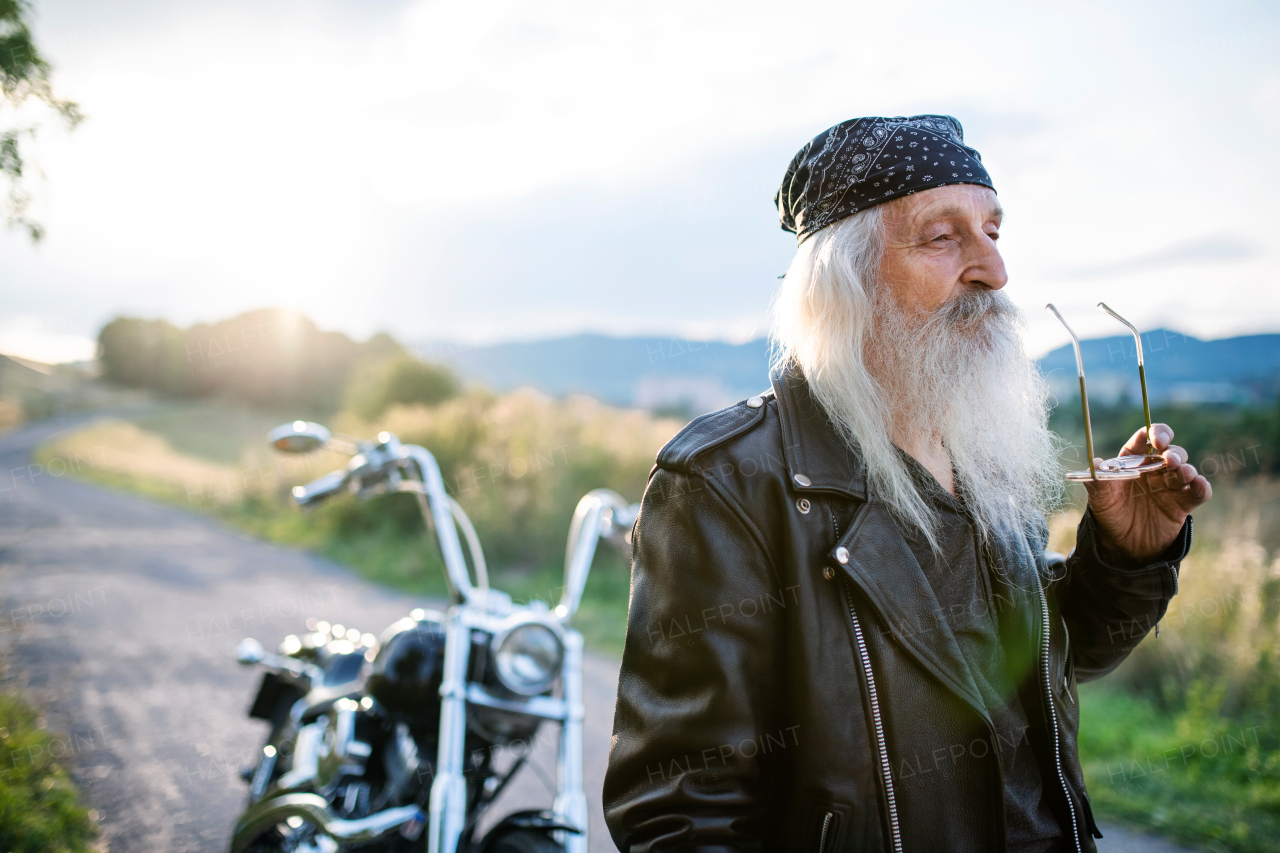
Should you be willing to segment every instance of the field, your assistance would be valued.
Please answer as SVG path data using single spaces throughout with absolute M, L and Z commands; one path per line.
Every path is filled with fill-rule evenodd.
M 1280 607 L 1280 482 L 1261 478 L 1232 480 L 1214 479 L 1215 499 L 1197 514 L 1195 545 L 1181 572 L 1180 589 L 1162 623 L 1160 637 L 1149 636 L 1113 676 L 1081 688 L 1081 753 L 1092 799 L 1099 812 L 1209 850 L 1272 851 L 1280 848 L 1280 677 L 1277 630 Z
M 1196 515 L 1196 546 L 1183 567 L 1180 592 L 1160 627 L 1114 675 L 1082 688 L 1082 757 L 1097 812 L 1208 850 L 1257 851 L 1280 849 L 1280 644 L 1280 482 L 1254 470 L 1232 471 L 1225 465 L 1212 479 L 1216 498 Z M 38 460 L 52 472 L 60 464 L 75 475 L 209 513 L 257 536 L 317 551 L 352 566 L 373 581 L 430 597 L 445 592 L 439 562 L 410 496 L 392 495 L 362 504 L 347 496 L 305 515 L 287 504 L 287 489 L 343 464 L 340 456 L 286 457 L 266 448 L 266 430 L 289 417 L 223 401 L 174 404 L 141 421 L 105 421 L 43 447 Z M 553 400 L 528 391 L 500 398 L 475 392 L 433 408 L 397 407 L 370 424 L 346 413 L 330 424 L 336 431 L 365 436 L 383 428 L 435 450 L 451 490 L 469 511 L 485 543 L 495 585 L 521 600 L 540 598 L 554 604 L 561 581 L 564 539 L 576 497 L 602 483 L 638 500 L 654 453 L 680 424 L 634 412 L 617 411 L 585 399 Z M 625 561 L 610 550 L 601 549 L 577 621 L 593 649 L 616 655 L 624 637 L 629 580 Z M 1052 521 L 1052 548 L 1070 550 L 1081 508 L 1078 502 Z

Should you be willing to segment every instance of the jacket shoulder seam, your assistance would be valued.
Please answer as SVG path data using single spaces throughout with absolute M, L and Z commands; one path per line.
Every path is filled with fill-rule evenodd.
M 683 477 L 699 481 L 707 492 L 711 495 L 710 499 L 716 501 L 726 509 L 760 553 L 762 565 L 772 578 L 773 582 L 781 588 L 781 575 L 762 531 L 738 501 L 722 486 L 700 472 L 687 473 L 655 466 L 654 475 L 660 470 L 669 476 Z M 643 517 L 643 510 L 636 523 L 639 524 Z
M 754 408 L 742 402 L 732 406 L 700 416 L 689 423 L 658 452 L 656 466 L 688 474 L 694 473 L 693 462 L 700 455 L 723 444 L 763 422 L 767 404 Z

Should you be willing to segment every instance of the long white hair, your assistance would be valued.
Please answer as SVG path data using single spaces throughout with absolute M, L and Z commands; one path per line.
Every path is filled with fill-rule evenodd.
M 878 274 L 884 247 L 883 206 L 875 206 L 819 231 L 799 247 L 774 303 L 773 354 L 775 370 L 795 364 L 805 375 L 813 395 L 844 438 L 862 457 L 871 495 L 885 502 L 898 520 L 918 530 L 937 551 L 936 518 L 895 444 L 895 435 L 942 441 L 969 511 L 983 533 L 1002 536 L 1029 530 L 1059 503 L 1064 493 L 1058 462 L 1058 442 L 1047 427 L 1049 393 L 1037 364 L 1026 355 L 1020 335 L 1022 322 L 1019 310 L 1001 292 L 971 289 L 924 315 L 906 315 Z

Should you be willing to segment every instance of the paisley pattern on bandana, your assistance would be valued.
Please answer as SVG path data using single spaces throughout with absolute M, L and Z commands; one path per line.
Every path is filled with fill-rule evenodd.
M 963 128 L 954 117 L 939 115 L 924 115 L 909 117 L 866 117 L 844 121 L 814 138 L 792 159 L 775 200 L 783 229 L 796 233 L 800 243 L 822 228 L 866 208 L 925 189 L 952 184 L 976 184 L 995 189 L 977 151 L 963 144 Z

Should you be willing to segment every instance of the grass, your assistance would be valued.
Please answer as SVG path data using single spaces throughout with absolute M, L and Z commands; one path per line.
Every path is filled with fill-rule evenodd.
M 297 410 L 271 412 L 229 402 L 196 401 L 182 404 L 173 404 L 157 414 L 132 421 L 141 430 L 159 436 L 177 453 L 211 463 L 232 466 L 238 465 L 243 460 L 247 447 L 259 448 L 265 443 L 267 434 L 274 427 L 297 418 Z
M 0 849 L 14 853 L 88 853 L 98 832 L 91 814 L 83 804 L 65 769 L 57 758 L 74 752 L 74 745 L 55 737 L 41 727 L 36 712 L 21 699 L 9 693 L 0 692 Z
M 1082 688 L 1080 751 L 1093 805 L 1099 815 L 1158 833 L 1204 850 L 1258 853 L 1280 849 L 1280 753 L 1274 735 L 1274 724 L 1264 719 L 1227 719 L 1218 714 L 1212 696 L 1205 707 L 1170 716 L 1150 701 L 1108 687 L 1103 683 Z

